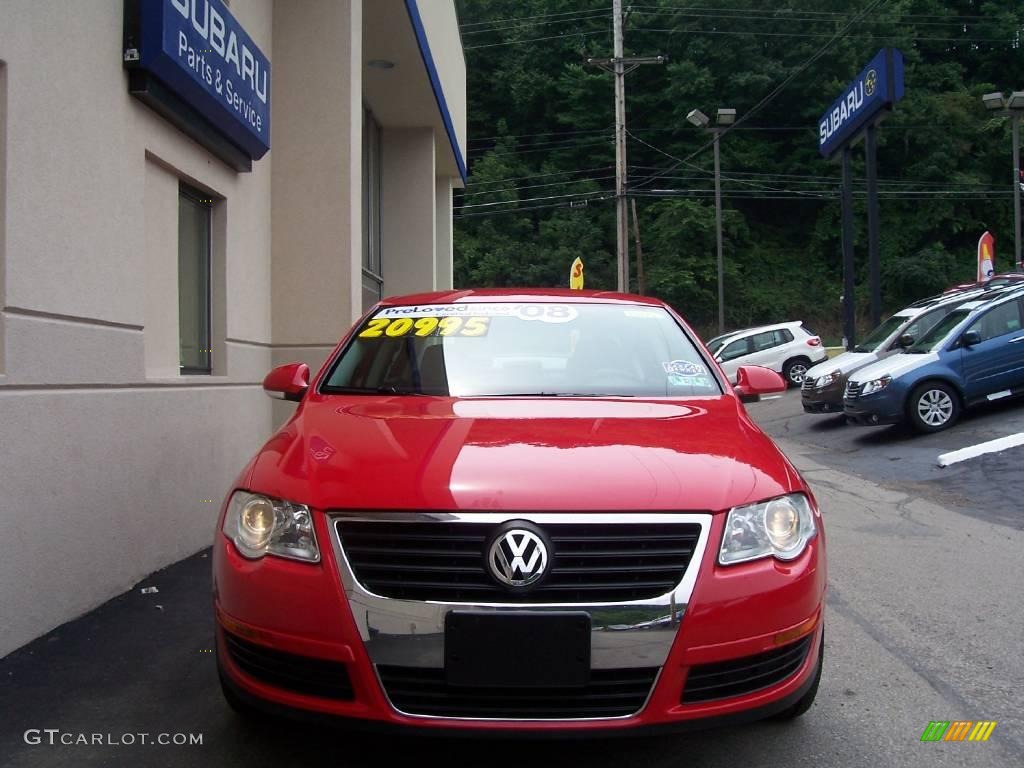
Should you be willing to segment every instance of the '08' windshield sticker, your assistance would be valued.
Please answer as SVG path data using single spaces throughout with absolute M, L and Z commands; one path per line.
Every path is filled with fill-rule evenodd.
M 672 375 L 692 377 L 693 376 L 705 376 L 708 372 L 705 366 L 701 364 L 683 360 L 675 360 L 668 362 L 661 363 L 666 373 Z
M 570 305 L 545 303 L 524 304 L 512 303 L 464 303 L 452 304 L 387 307 L 378 312 L 373 318 L 471 317 L 513 317 L 523 320 L 559 323 L 571 322 L 578 317 L 578 310 Z

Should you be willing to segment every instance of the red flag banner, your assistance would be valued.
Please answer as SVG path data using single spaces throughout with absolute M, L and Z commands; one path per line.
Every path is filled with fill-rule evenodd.
M 979 240 L 978 245 L 978 254 L 977 281 L 981 282 L 989 280 L 994 275 L 994 237 L 990 232 L 986 231 Z

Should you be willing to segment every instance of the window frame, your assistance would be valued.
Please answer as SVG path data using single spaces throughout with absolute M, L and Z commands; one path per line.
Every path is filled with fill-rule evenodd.
M 363 207 L 361 223 L 362 227 L 361 282 L 363 291 L 370 290 L 372 284 L 376 289 L 376 298 L 374 303 L 383 297 L 383 272 L 381 212 L 382 202 L 382 127 L 369 107 L 363 105 L 361 174 L 361 196 Z M 367 310 L 373 304 L 362 307 Z
M 207 363 L 205 367 L 187 366 L 182 364 L 181 357 L 182 332 L 180 314 L 178 321 L 179 362 L 179 375 L 211 375 L 213 371 L 213 356 L 212 352 L 213 340 L 213 272 L 214 248 L 213 237 L 214 213 L 213 201 L 210 195 L 182 181 L 179 181 L 179 206 L 183 197 L 206 212 L 206 282 L 205 301 L 202 301 L 205 313 L 205 322 L 206 338 L 196 340 L 201 344 L 205 341 L 206 347 L 199 346 Z M 178 251 L 179 277 L 181 261 L 181 243 L 179 238 Z M 180 277 L 177 286 L 179 299 L 179 312 L 182 287 Z M 181 212 L 179 207 L 179 225 Z
M 970 331 L 975 330 L 989 318 L 994 313 L 1008 306 L 1012 306 L 1016 307 L 1019 325 L 1017 329 L 1003 331 L 1003 332 L 993 336 L 981 336 L 981 343 L 997 339 L 1012 333 L 1021 333 L 1024 329 L 1024 308 L 1022 308 L 1020 299 L 1015 299 L 1010 301 L 1002 302 L 990 308 L 985 312 L 976 317 L 964 330 L 960 336 Z
M 720 362 L 728 362 L 753 353 L 753 347 L 752 336 L 748 336 L 741 338 L 732 340 L 726 343 L 716 357 L 718 357 Z M 725 356 L 726 350 L 732 345 L 741 343 L 745 345 L 745 351 L 741 354 L 730 357 Z

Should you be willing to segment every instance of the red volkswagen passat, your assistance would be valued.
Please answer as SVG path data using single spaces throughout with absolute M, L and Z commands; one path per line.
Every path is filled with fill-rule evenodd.
M 270 394 L 299 402 L 294 416 L 267 442 L 238 478 L 221 511 L 213 558 L 218 661 L 225 696 L 236 709 L 327 715 L 415 728 L 514 730 L 618 730 L 645 726 L 718 724 L 767 716 L 796 717 L 811 707 L 821 674 L 826 573 L 822 519 L 813 496 L 791 463 L 749 418 L 742 403 L 785 388 L 780 376 L 761 367 L 740 368 L 734 389 L 681 317 L 658 300 L 616 293 L 488 290 L 413 295 L 381 302 L 356 324 L 312 380 L 302 363 L 274 369 L 263 384 Z

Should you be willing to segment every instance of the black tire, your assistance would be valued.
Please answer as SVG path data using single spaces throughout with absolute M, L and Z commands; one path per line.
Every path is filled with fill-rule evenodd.
M 799 388 L 802 384 L 804 376 L 812 366 L 811 361 L 803 357 L 798 357 L 786 361 L 783 367 L 783 374 L 788 386 L 794 386 Z
M 257 722 L 265 718 L 264 713 L 241 698 L 238 695 L 226 680 L 222 671 L 218 670 L 218 676 L 223 697 L 232 710 L 239 716 L 248 721 L 252 721 Z
M 824 628 L 819 645 L 818 662 L 814 678 L 811 686 L 805 694 L 795 703 L 775 716 L 771 719 L 782 722 L 791 721 L 805 714 L 813 705 L 820 683 L 824 660 Z
M 953 425 L 959 417 L 961 409 L 959 393 L 950 385 L 940 381 L 924 382 L 912 392 L 907 402 L 907 416 L 916 430 L 923 433 L 933 433 L 941 431 Z

